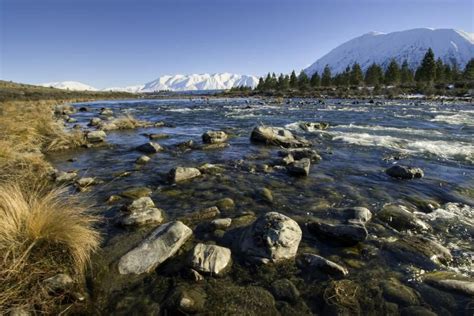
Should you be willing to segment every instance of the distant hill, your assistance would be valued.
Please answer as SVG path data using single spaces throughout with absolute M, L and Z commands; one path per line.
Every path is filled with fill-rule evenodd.
M 400 65 L 405 59 L 413 70 L 419 65 L 428 48 L 432 48 L 436 58 L 440 57 L 444 62 L 449 64 L 456 63 L 462 69 L 470 59 L 474 57 L 474 35 L 466 32 L 452 29 L 435 29 L 421 28 L 385 34 L 384 33 L 372 32 L 353 39 L 340 45 L 305 69 L 305 71 L 308 75 L 312 75 L 316 71 L 321 74 L 325 66 L 329 65 L 333 74 L 341 73 L 348 66 L 358 62 L 364 71 L 374 62 L 386 67 L 392 58 L 395 58 Z
M 39 84 L 41 86 L 46 87 L 50 87 L 67 90 L 76 91 L 97 91 L 99 90 L 91 86 L 80 82 L 74 81 L 64 81 L 62 82 L 54 82 Z

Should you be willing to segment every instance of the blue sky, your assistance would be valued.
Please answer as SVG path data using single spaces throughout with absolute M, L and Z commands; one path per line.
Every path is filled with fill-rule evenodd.
M 474 32 L 473 0 L 464 1 L 444 0 L 343 0 L 321 1 L 286 0 L 176 0 L 172 1 L 146 0 L 0 0 L 0 79 L 29 83 L 71 80 L 80 81 L 99 88 L 145 83 L 165 74 L 177 74 L 226 72 L 261 75 L 269 71 L 287 72 L 304 68 L 342 42 L 370 31 L 388 32 L 420 27 L 453 28 Z

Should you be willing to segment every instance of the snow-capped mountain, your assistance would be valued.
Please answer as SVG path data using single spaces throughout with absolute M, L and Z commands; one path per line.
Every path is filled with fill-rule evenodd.
M 134 86 L 120 87 L 114 87 L 102 89 L 102 91 L 121 92 L 137 93 L 139 92 L 143 89 L 144 85 L 132 85 Z
M 254 76 L 242 75 L 226 73 L 217 73 L 215 74 L 200 74 L 164 76 L 145 84 L 143 88 L 139 92 L 151 92 L 163 90 L 178 91 L 214 90 L 225 90 L 234 87 L 242 86 L 255 87 L 258 83 L 258 78 Z
M 308 75 L 312 75 L 316 71 L 321 74 L 325 66 L 329 65 L 333 74 L 343 72 L 348 65 L 350 66 L 357 61 L 364 71 L 374 62 L 383 66 L 387 66 L 391 59 L 395 58 L 400 65 L 406 59 L 412 69 L 417 68 L 429 47 L 432 47 L 436 58 L 440 57 L 444 63 L 451 63 L 456 62 L 459 67 L 463 68 L 470 59 L 474 57 L 474 34 L 452 29 L 438 29 L 421 28 L 385 34 L 377 32 L 372 32 L 350 40 L 337 47 L 324 56 L 319 59 L 305 70 Z
M 64 81 L 62 82 L 54 82 L 39 84 L 40 86 L 57 88 L 60 89 L 75 91 L 97 91 L 98 89 L 83 83 L 74 81 Z

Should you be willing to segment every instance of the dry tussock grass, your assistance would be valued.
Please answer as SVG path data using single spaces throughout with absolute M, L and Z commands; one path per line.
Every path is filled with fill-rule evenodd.
M 99 244 L 99 235 L 93 227 L 97 218 L 87 213 L 86 208 L 71 197 L 65 194 L 64 189 L 39 186 L 26 192 L 17 185 L 13 184 L 0 185 L 0 251 L 3 255 L 0 265 L 0 312 L 11 307 L 24 305 L 45 307 L 45 303 L 52 299 L 42 286 L 41 281 L 60 272 L 81 276 L 91 253 L 96 250 Z
M 44 182 L 45 176 L 50 173 L 51 167 L 44 157 L 44 152 L 74 147 L 84 144 L 84 138 L 81 132 L 67 133 L 59 122 L 55 120 L 52 110 L 57 101 L 18 102 L 0 103 L 0 189 L 0 314 L 6 314 L 15 306 L 27 306 L 41 312 L 48 311 L 59 298 L 48 294 L 41 281 L 58 273 L 70 273 L 78 277 L 82 275 L 91 254 L 99 245 L 99 234 L 93 227 L 95 218 L 87 212 L 87 208 L 69 195 L 65 194 L 64 189 L 52 187 Z

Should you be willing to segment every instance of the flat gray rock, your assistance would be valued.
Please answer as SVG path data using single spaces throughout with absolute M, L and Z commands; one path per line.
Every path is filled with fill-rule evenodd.
M 136 247 L 120 258 L 118 265 L 118 272 L 123 275 L 128 274 L 140 274 L 150 272 L 169 258 L 173 256 L 192 235 L 192 230 L 181 222 L 177 221 L 173 221 L 162 225 L 156 229 L 144 240 Z
M 170 181 L 175 182 L 174 183 L 188 180 L 201 176 L 201 172 L 197 168 L 185 167 L 177 167 L 170 170 L 170 171 L 168 175 Z

